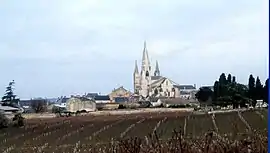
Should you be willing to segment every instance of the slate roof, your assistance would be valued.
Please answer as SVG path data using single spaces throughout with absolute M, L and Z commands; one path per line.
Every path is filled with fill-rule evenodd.
M 129 91 L 122 86 L 119 87 L 115 89 L 114 88 L 112 92 L 118 91 L 119 90 L 123 90 L 129 92 Z
M 1 103 L 0 106 L 0 110 L 9 111 L 21 110 L 19 108 L 8 106 L 3 106 Z
M 20 100 L 19 103 L 20 106 L 31 106 L 31 102 L 33 101 L 30 100 Z
M 114 100 L 116 103 L 128 102 L 129 100 L 129 98 L 125 97 L 115 97 Z
M 91 101 L 89 98 L 85 97 L 75 97 L 77 96 L 71 98 L 76 98 L 82 101 Z
M 60 99 L 56 102 L 61 103 L 66 103 L 69 98 L 68 98 L 65 97 Z
M 98 93 L 86 93 L 88 94 L 84 97 L 91 98 L 95 98 L 93 97 L 98 96 Z
M 162 78 L 162 76 L 151 76 L 151 80 L 157 80 Z
M 195 90 L 196 88 L 192 85 L 175 85 L 173 86 L 181 90 Z
M 109 95 L 97 95 L 99 96 L 95 96 L 94 99 L 95 100 L 110 100 L 110 99 Z

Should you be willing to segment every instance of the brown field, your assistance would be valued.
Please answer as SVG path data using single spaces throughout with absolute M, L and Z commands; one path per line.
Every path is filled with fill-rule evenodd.
M 131 114 L 127 115 L 95 116 L 65 117 L 61 118 L 35 119 L 26 120 L 26 125 L 22 128 L 10 128 L 0 131 L 0 151 L 4 153 L 26 153 L 45 152 L 49 153 L 78 152 L 82 152 L 89 153 L 94 147 L 99 148 L 112 147 L 112 143 L 121 144 L 127 146 L 126 141 L 119 141 L 124 139 L 131 140 L 128 147 L 135 147 L 137 143 L 145 144 L 154 148 L 154 146 L 149 144 L 153 138 L 147 136 L 153 133 L 156 139 L 155 144 L 169 142 L 177 133 L 173 133 L 174 129 L 181 131 L 181 137 L 188 141 L 194 141 L 194 145 L 197 141 L 202 140 L 207 132 L 212 131 L 216 132 L 216 137 L 220 137 L 228 139 L 227 141 L 241 140 L 253 134 L 255 129 L 259 136 L 267 139 L 267 110 L 257 110 L 255 111 L 245 111 L 238 114 L 238 112 L 223 113 L 215 114 L 214 118 L 208 114 L 195 114 L 188 112 L 177 112 L 155 113 Z M 261 148 L 268 148 L 263 143 Z M 130 138 L 142 138 L 136 140 Z M 102 151 L 91 151 L 93 152 L 100 152 Z M 132 153 L 137 151 L 132 150 Z

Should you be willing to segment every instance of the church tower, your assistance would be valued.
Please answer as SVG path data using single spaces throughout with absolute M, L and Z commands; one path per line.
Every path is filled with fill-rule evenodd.
M 143 53 L 142 62 L 140 78 L 140 86 L 141 88 L 139 92 L 140 92 L 140 96 L 141 95 L 144 97 L 146 97 L 150 95 L 150 90 L 151 86 L 150 88 L 151 80 L 151 71 L 150 60 L 148 54 L 148 52 L 146 46 L 146 42 L 144 42 L 144 46 Z
M 156 61 L 156 65 L 155 69 L 154 76 L 160 76 L 160 72 L 159 68 L 158 61 Z
M 140 76 L 137 63 L 137 59 L 135 62 L 135 67 L 133 75 L 134 90 L 134 93 L 139 94 L 140 86 Z

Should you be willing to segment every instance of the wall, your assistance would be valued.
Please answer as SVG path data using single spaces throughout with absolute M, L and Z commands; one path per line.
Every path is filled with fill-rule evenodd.
M 172 97 L 179 96 L 180 92 L 177 91 L 177 90 L 178 89 L 173 87 L 173 84 L 169 79 L 167 79 L 161 84 L 162 92 L 159 91 L 161 89 L 157 88 L 158 90 L 158 92 L 162 95 L 160 96 Z M 151 94 L 154 94 L 155 90 L 156 89 L 152 89 Z M 176 90 L 174 92 L 173 89 L 173 88 Z
M 85 101 L 81 101 L 80 99 L 76 98 L 70 98 L 67 102 L 66 107 L 67 111 L 74 112 L 83 110 L 90 111 L 94 111 L 96 110 L 96 106 L 95 102 L 89 100 Z
M 96 106 L 97 109 L 100 110 L 111 110 L 118 109 L 119 105 L 118 103 L 97 103 Z

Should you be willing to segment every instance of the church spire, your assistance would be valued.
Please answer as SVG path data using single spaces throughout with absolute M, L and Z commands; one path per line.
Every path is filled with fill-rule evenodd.
M 142 69 L 143 71 L 146 67 L 150 66 L 150 62 L 147 49 L 146 45 L 146 41 L 144 41 L 143 58 L 142 56 Z
M 154 75 L 156 76 L 160 76 L 160 72 L 159 68 L 158 61 L 156 61 L 156 65 Z
M 139 73 L 138 69 L 137 60 L 135 60 L 135 65 L 134 74 L 138 74 Z

